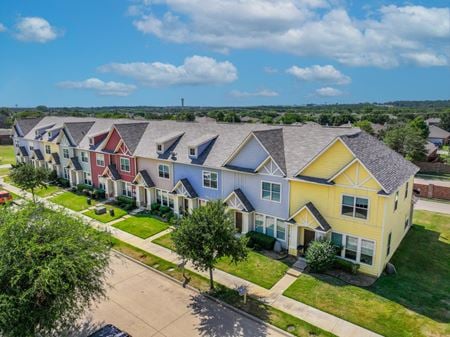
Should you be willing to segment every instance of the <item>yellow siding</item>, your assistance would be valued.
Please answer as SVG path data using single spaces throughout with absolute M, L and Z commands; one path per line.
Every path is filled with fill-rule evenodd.
M 333 176 L 353 159 L 353 155 L 351 153 L 343 143 L 339 140 L 338 140 L 310 164 L 305 170 L 300 173 L 303 175 L 327 179 Z
M 305 207 L 301 212 L 294 217 L 295 223 L 300 224 L 310 228 L 313 229 L 318 228 L 319 224 L 311 214 Z
M 57 144 L 49 142 L 44 142 L 43 153 L 45 161 L 48 162 L 51 158 L 52 157 L 51 154 L 52 153 L 56 152 L 57 153 L 59 152 L 59 148 Z M 50 145 L 51 151 L 51 153 L 49 154 L 46 153 L 45 149 L 46 145 Z

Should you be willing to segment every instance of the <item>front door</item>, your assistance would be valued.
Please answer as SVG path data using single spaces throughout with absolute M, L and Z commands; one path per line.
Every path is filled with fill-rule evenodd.
M 304 245 L 303 245 L 305 250 L 306 250 L 311 242 L 314 241 L 315 237 L 315 232 L 311 230 L 305 229 L 304 230 Z
M 235 213 L 235 223 L 236 229 L 238 233 L 242 233 L 242 213 L 237 211 Z

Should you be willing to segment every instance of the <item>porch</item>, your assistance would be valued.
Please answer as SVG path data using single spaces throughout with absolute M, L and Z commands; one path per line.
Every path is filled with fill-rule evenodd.
M 236 189 L 229 194 L 224 200 L 224 202 L 227 206 L 235 225 L 236 231 L 239 234 L 244 234 L 252 230 L 253 230 L 252 225 L 254 222 L 254 208 L 241 189 Z

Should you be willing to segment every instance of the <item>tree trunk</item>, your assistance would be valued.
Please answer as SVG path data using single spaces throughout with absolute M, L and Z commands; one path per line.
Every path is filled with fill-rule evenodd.
M 210 290 L 214 290 L 214 286 L 213 273 L 213 268 L 209 268 L 210 280 Z

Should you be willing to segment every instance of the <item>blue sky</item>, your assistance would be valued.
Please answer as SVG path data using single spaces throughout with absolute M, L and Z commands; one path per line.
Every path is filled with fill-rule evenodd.
M 397 100 L 450 99 L 450 6 L 448 0 L 407 1 L 283 0 L 59 0 L 1 0 L 0 5 L 0 106 L 35 106 L 41 104 L 52 106 L 175 105 L 184 97 L 187 105 L 261 105 L 323 103 L 379 102 Z

